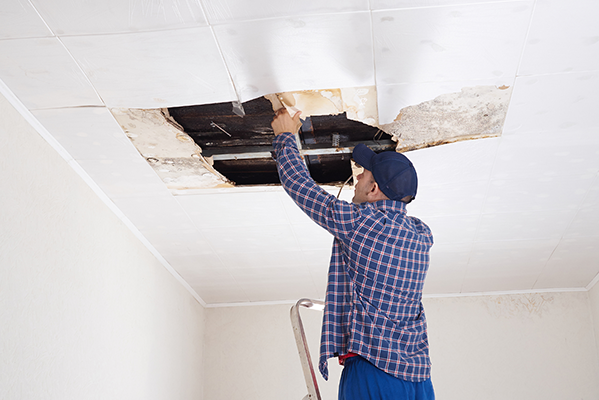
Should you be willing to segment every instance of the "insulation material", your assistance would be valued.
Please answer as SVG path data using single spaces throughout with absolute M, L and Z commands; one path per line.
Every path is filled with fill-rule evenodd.
M 229 187 L 233 186 L 228 180 L 214 169 L 208 159 L 202 156 L 201 149 L 175 122 L 170 119 L 166 110 L 155 109 L 151 110 L 114 108 L 110 110 L 124 131 L 141 154 L 153 168 L 172 193 L 176 194 L 180 191 L 192 189 Z
M 396 142 L 398 151 L 406 151 L 464 140 L 500 136 L 501 134 L 511 94 L 511 88 L 504 86 L 499 87 L 491 86 L 464 87 L 459 93 L 451 93 L 442 95 L 432 100 L 416 105 L 403 108 L 394 122 L 380 126 L 381 129 L 391 135 Z

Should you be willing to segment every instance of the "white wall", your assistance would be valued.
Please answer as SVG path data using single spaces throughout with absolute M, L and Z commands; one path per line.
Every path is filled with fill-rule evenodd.
M 442 298 L 429 298 L 424 301 L 428 317 L 433 369 L 433 382 L 439 400 L 522 399 L 599 399 L 599 363 L 592 324 L 589 296 L 585 291 L 560 293 Z M 306 393 L 288 315 L 290 306 L 256 306 L 247 307 L 207 309 L 206 352 L 207 371 L 206 398 L 212 400 L 239 399 L 302 399 Z M 313 359 L 317 359 L 321 313 L 304 309 L 304 318 L 307 334 L 311 341 Z M 329 382 L 321 386 L 324 400 L 335 400 L 340 367 L 333 365 L 333 376 Z
M 433 378 L 439 399 L 599 399 L 599 364 L 592 323 L 588 292 L 553 293 L 425 299 L 425 307 L 428 317 L 433 370 Z
M 202 351 L 205 320 L 203 308 L 166 270 L 53 149 L 33 129 L 4 98 L 0 95 L 0 398 L 5 400 L 40 399 L 201 399 L 203 388 Z
M 592 317 L 594 328 L 594 332 L 596 345 L 599 354 L 599 284 L 597 283 L 589 290 L 589 295 L 592 313 Z

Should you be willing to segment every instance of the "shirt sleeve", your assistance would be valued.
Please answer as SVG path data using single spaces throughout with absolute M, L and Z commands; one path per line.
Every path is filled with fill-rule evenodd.
M 338 238 L 342 238 L 349 234 L 354 228 L 361 216 L 360 207 L 338 199 L 324 190 L 314 182 L 299 152 L 295 138 L 292 133 L 282 133 L 275 138 L 273 145 L 275 150 L 278 172 L 281 183 L 285 190 L 293 200 L 312 220 Z

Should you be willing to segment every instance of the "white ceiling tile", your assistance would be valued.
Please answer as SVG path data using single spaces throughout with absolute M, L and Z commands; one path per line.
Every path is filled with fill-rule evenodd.
M 115 203 L 136 226 L 143 234 L 158 232 L 165 230 L 175 231 L 180 230 L 193 231 L 194 227 L 192 222 L 184 211 L 169 193 L 165 195 L 139 196 L 133 197 L 120 197 L 113 199 Z M 187 249 L 189 243 L 180 243 L 175 236 L 172 241 L 178 245 L 176 249 L 183 246 L 188 252 L 194 249 Z M 166 253 L 175 253 L 175 251 L 169 251 Z
M 475 237 L 480 216 L 478 215 L 455 215 L 451 216 L 436 216 L 421 218 L 432 230 L 435 245 L 440 244 L 446 245 L 451 244 L 464 244 L 471 243 Z M 408 205 L 408 215 L 412 214 Z
M 426 82 L 422 82 L 395 84 L 378 83 L 377 88 L 377 92 L 379 119 L 380 124 L 392 123 L 398 116 L 403 108 L 410 106 L 418 105 L 423 102 L 433 100 L 439 96 L 451 93 L 459 93 L 464 88 L 480 86 L 494 86 L 498 87 L 505 86 L 511 87 L 515 79 L 514 75 L 500 78 L 460 81 Z
M 453 244 L 447 245 L 435 243 L 431 249 L 430 258 L 430 266 L 427 275 L 423 292 L 425 294 L 456 293 L 460 293 L 472 248 L 472 244 Z
M 512 212 L 508 213 L 486 214 L 482 215 L 480 225 L 477 234 L 477 241 L 498 241 L 521 240 L 552 239 L 561 238 L 569 224 L 573 220 L 576 210 L 553 210 L 548 211 Z
M 198 227 L 209 229 L 213 227 L 235 227 L 246 226 L 279 225 L 289 223 L 286 213 L 280 199 L 279 193 L 275 192 L 259 192 L 237 193 L 230 192 L 221 194 L 182 196 L 176 196 L 177 201 L 181 204 Z
M 0 38 L 20 38 L 31 37 L 52 36 L 52 32 L 47 27 L 34 8 L 28 0 L 4 0 L 2 3 L 2 11 L 0 14 Z
M 370 30 L 370 14 L 366 12 L 326 15 L 315 15 L 300 17 L 273 19 L 217 25 L 214 29 L 237 90 L 243 102 L 266 94 L 285 91 L 370 86 L 374 84 L 374 73 L 372 57 L 372 46 Z
M 57 38 L 43 38 L 41 39 L 26 39 L 0 40 L 0 79 L 5 82 L 26 107 L 33 109 L 88 105 L 102 106 L 102 102 L 77 64 Z
M 299 251 L 300 249 L 292 230 L 289 225 L 274 225 L 270 226 L 225 227 L 200 227 L 212 246 L 217 253 L 244 253 L 257 252 L 280 251 Z
M 247 269 L 264 268 L 271 267 L 269 268 L 277 267 L 282 269 L 299 267 L 308 265 L 305 260 L 301 251 L 276 251 L 276 249 L 271 249 L 274 251 L 269 251 L 246 253 L 221 253 L 219 256 L 223 263 L 224 267 L 231 269 L 238 269 L 242 268 Z
M 412 161 L 418 174 L 419 187 L 430 186 L 462 182 L 478 182 L 490 179 L 498 147 L 500 143 L 500 138 L 485 138 L 454 143 L 412 151 L 405 154 Z
M 291 198 L 288 194 L 281 189 L 278 193 L 279 198 L 289 221 L 292 225 L 301 224 L 309 224 L 313 222 Z M 353 190 L 349 190 L 346 187 L 346 190 L 353 192 Z
M 139 158 L 139 153 L 124 133 L 110 112 L 105 107 L 86 107 L 82 108 L 69 108 L 38 110 L 33 111 L 33 114 L 52 135 L 69 153 L 74 159 L 104 159 Z
M 49 2 L 41 0 L 32 0 L 35 6 L 56 35 L 74 35 L 106 33 L 135 32 L 149 30 L 184 28 L 207 25 L 206 19 L 203 13 L 200 0 L 146 0 L 142 1 L 126 0 L 105 0 L 97 2 L 84 1 L 56 0 Z
M 160 195 L 170 194 L 162 181 L 155 172 L 141 156 L 136 159 L 105 159 L 77 160 L 78 163 L 95 182 L 109 197 L 113 199 L 121 197 L 134 197 Z
M 332 249 L 333 236 L 326 230 L 315 223 L 313 223 L 298 225 L 293 225 L 292 229 L 297 239 L 297 241 L 301 249 L 307 251 Z
M 66 37 L 62 39 L 87 74 L 107 105 L 114 107 L 145 108 L 155 108 L 231 101 L 237 99 L 212 33 L 209 27 L 166 31 L 96 36 Z
M 162 255 L 168 258 L 174 256 L 202 260 L 209 256 L 211 261 L 217 256 L 203 233 L 194 228 L 185 228 L 189 224 L 179 216 L 178 221 L 174 220 L 169 224 L 164 224 L 155 228 L 145 226 L 142 233 L 154 246 Z M 210 264 L 208 266 L 214 267 L 222 264 L 221 260 L 214 265 Z M 164 213 L 166 215 L 171 215 L 173 211 Z
M 419 217 L 428 216 L 479 214 L 482 212 L 485 197 L 489 184 L 488 180 L 482 180 L 436 185 L 419 185 L 417 198 L 409 205 L 409 213 Z
M 515 75 L 533 2 L 505 2 L 432 8 L 377 11 L 372 12 L 374 34 L 377 84 L 386 84 L 483 79 L 511 78 Z
M 465 277 L 462 289 L 462 293 L 482 292 L 509 291 L 526 290 L 531 290 L 533 287 L 537 277 L 537 274 L 530 274 L 514 275 L 503 272 L 500 268 L 491 273 L 487 271 L 480 274 L 472 274 Z
M 596 236 L 562 239 L 557 248 L 549 260 L 537 282 L 534 288 L 563 287 L 586 287 L 594 278 L 599 272 L 599 235 Z
M 481 3 L 489 3 L 489 0 L 370 0 L 371 4 L 371 9 L 376 10 L 394 9 L 411 8 L 420 8 L 454 5 L 474 4 Z M 530 0 L 521 0 L 526 1 L 530 2 Z
M 595 175 L 599 170 L 599 132 L 592 130 L 581 131 L 573 130 L 505 135 L 501 138 L 492 175 L 493 179 L 539 179 L 559 176 L 569 178 L 573 176 Z
M 515 240 L 474 243 L 468 264 L 468 270 L 467 275 L 474 274 L 483 274 L 487 271 L 494 271 L 498 270 L 515 276 L 523 274 L 531 275 L 539 274 L 555 249 L 559 243 L 559 239 L 551 239 L 547 240 Z
M 546 0 L 537 0 L 519 71 L 519 76 L 526 75 L 561 72 L 599 70 L 599 24 L 597 24 L 597 15 L 599 15 L 599 3 L 595 1 L 581 0 L 562 1 Z
M 209 21 L 214 24 L 218 23 L 259 19 L 283 17 L 295 17 L 299 15 L 327 14 L 360 11 L 368 11 L 368 0 L 330 0 L 326 2 L 318 0 L 305 0 L 301 2 L 290 0 L 281 0 L 277 1 L 265 0 L 242 1 L 236 0 L 203 0 Z
M 599 205 L 594 207 L 586 207 L 579 210 L 572 222 L 569 226 L 565 234 L 565 238 L 571 239 L 592 236 L 599 236 Z M 599 247 L 599 242 L 597 244 Z
M 220 259 L 217 255 L 208 253 L 203 255 L 179 254 L 164 254 L 165 258 L 169 263 L 190 285 L 201 284 L 212 282 L 219 282 L 225 279 L 232 280 L 231 274 L 224 268 Z
M 595 177 L 593 175 L 579 176 L 575 175 L 569 176 L 560 176 L 519 179 L 492 180 L 487 197 L 485 201 L 484 212 L 489 214 L 516 211 L 522 212 L 548 210 L 576 209 L 581 205 Z
M 536 76 L 517 77 L 514 87 L 504 126 L 504 133 L 516 133 L 556 131 L 567 133 L 574 130 L 579 130 L 595 129 L 599 127 L 599 119 L 595 118 L 597 105 L 599 101 L 599 72 L 582 72 Z
M 235 282 L 232 277 L 217 280 L 213 280 L 209 282 L 203 282 L 190 285 L 206 303 L 210 304 L 227 303 L 240 303 L 249 301 L 248 297 L 240 285 Z

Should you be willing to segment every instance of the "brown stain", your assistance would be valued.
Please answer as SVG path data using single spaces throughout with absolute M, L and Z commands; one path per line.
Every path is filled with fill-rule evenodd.
M 503 85 L 501 86 L 499 86 L 498 89 L 503 90 L 505 90 L 509 88 L 509 86 Z

